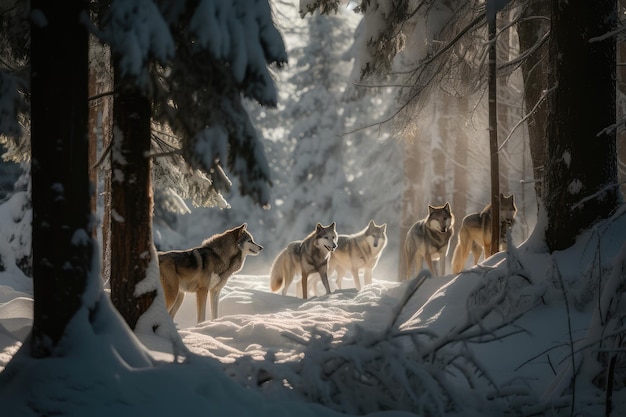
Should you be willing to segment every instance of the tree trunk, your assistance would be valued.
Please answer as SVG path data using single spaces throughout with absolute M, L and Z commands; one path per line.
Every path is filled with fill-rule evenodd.
M 401 281 L 405 279 L 407 274 L 405 262 L 404 244 L 407 233 L 415 221 L 419 219 L 420 208 L 423 204 L 424 200 L 423 195 L 421 191 L 422 181 L 424 171 L 423 164 L 420 160 L 419 145 L 417 132 L 413 132 L 414 134 L 404 138 L 403 144 L 404 148 L 404 158 L 403 162 L 404 172 L 404 177 L 401 207 L 402 207 L 399 236 L 400 244 L 398 279 Z
M 526 112 L 530 114 L 527 120 L 529 138 L 530 154 L 531 155 L 537 200 L 539 202 L 542 194 L 542 184 L 544 172 L 544 163 L 546 148 L 546 131 L 549 109 L 546 100 L 542 101 L 545 92 L 548 88 L 548 82 L 547 77 L 549 64 L 548 53 L 548 42 L 544 39 L 550 28 L 550 19 L 551 13 L 550 0 L 530 0 L 521 20 L 518 26 L 518 34 L 521 53 L 533 50 L 523 62 L 521 67 L 524 81 L 524 97 Z
M 103 176 L 103 194 L 102 231 L 102 281 L 110 283 L 111 253 L 110 247 L 111 217 L 111 176 L 110 157 L 106 172 Z M 112 127 L 113 115 L 113 96 L 108 96 L 103 102 L 102 118 L 100 129 L 102 133 L 102 148 L 104 152 L 111 147 L 113 131 Z M 108 71 L 103 77 L 103 85 L 102 89 L 105 91 L 113 91 L 113 75 Z
M 551 33 L 551 62 L 550 85 L 556 87 L 550 101 L 551 114 L 548 120 L 548 139 L 545 184 L 543 200 L 548 218 L 546 241 L 551 251 L 561 250 L 571 246 L 580 232 L 589 227 L 597 220 L 608 217 L 617 206 L 619 189 L 617 179 L 616 143 L 614 130 L 608 128 L 615 124 L 615 65 L 616 49 L 614 37 L 599 38 L 615 29 L 617 25 L 617 12 L 615 0 L 600 0 L 592 2 L 565 2 L 554 0 Z
M 94 242 L 91 236 L 92 221 L 88 169 L 88 138 L 87 134 L 88 116 L 88 32 L 82 21 L 82 14 L 87 14 L 88 2 L 79 0 L 65 2 L 62 9 L 58 3 L 47 0 L 32 0 L 31 5 L 33 16 L 45 16 L 45 24 L 34 18 L 31 28 L 31 136 L 33 216 L 32 231 L 34 303 L 34 317 L 30 350 L 32 357 L 49 357 L 62 337 L 68 324 L 82 304 L 82 299 L 91 273 Z
M 502 150 L 498 152 L 499 156 L 499 191 L 507 194 L 509 190 L 509 183 L 511 175 L 509 160 L 505 157 L 500 157 L 506 154 L 507 144 L 502 145 L 502 138 L 506 138 L 511 130 L 512 124 L 512 100 L 511 88 L 509 88 L 510 77 L 501 76 L 496 78 L 497 94 L 498 94 L 496 107 L 498 147 L 503 146 Z M 501 31 L 498 35 L 498 40 L 496 46 L 497 53 L 501 60 L 508 61 L 511 57 L 511 44 L 510 11 L 506 10 L 500 12 L 497 20 L 499 27 L 508 28 Z
M 468 137 L 462 123 L 457 123 L 454 138 L 454 156 L 455 162 L 454 167 L 453 200 L 452 208 L 455 215 L 455 234 L 450 242 L 450 247 L 448 252 L 452 254 L 456 245 L 458 237 L 458 233 L 461 227 L 462 220 L 468 211 L 467 203 L 468 185 L 469 185 L 468 178 L 469 174 L 468 165 Z M 467 105 L 468 101 L 467 97 L 453 98 L 458 101 L 454 107 L 457 114 L 465 115 L 469 114 Z
M 111 253 L 111 298 L 114 305 L 132 329 L 135 329 L 138 319 L 150 306 L 156 296 L 156 291 L 136 295 L 136 285 L 146 278 L 146 272 L 151 260 L 152 232 L 152 198 L 149 157 L 151 137 L 150 125 L 151 103 L 138 89 L 128 87 L 116 72 L 115 76 L 114 115 L 114 130 L 111 157 L 111 209 L 112 213 L 110 241 Z
M 448 127 L 448 118 L 451 113 L 451 103 L 452 97 L 445 92 L 439 92 L 434 104 L 435 114 L 433 123 L 437 126 L 436 134 L 429 134 L 430 150 L 432 161 L 431 191 L 426 204 L 441 205 L 445 204 L 448 198 L 448 194 L 446 189 L 447 175 L 446 164 L 447 158 L 445 153 L 443 152 L 444 142 L 450 138 L 448 134 L 450 130 Z
M 491 244 L 491 253 L 485 253 L 485 259 L 499 251 L 499 246 L 500 227 L 499 212 L 499 179 L 500 173 L 499 169 L 498 138 L 497 132 L 498 128 L 497 119 L 497 96 L 496 63 L 497 54 L 496 41 L 496 15 L 486 17 L 488 21 L 489 51 L 489 84 L 488 88 L 489 108 L 489 121 L 490 157 L 490 171 L 491 183 L 490 187 L 491 203 L 491 233 L 492 237 Z
M 97 190 L 98 181 L 97 168 L 95 167 L 97 160 L 97 150 L 98 146 L 97 133 L 99 105 L 99 100 L 89 101 L 88 128 L 88 156 L 89 180 L 93 190 Z M 97 85 L 97 76 L 94 68 L 89 69 L 88 93 L 90 98 L 96 95 L 98 90 Z M 90 199 L 90 208 L 92 213 L 96 213 L 97 207 L 97 192 L 92 192 Z M 95 239 L 97 237 L 97 229 L 94 227 L 92 232 Z
M 626 41 L 620 36 L 618 39 L 618 54 L 617 81 L 618 90 L 621 94 L 620 103 L 618 110 L 617 119 L 620 120 L 626 118 Z M 626 129 L 622 128 L 617 131 L 617 146 L 618 168 L 618 180 L 620 184 L 622 195 L 626 195 Z M 619 3 L 621 12 L 626 9 L 626 0 L 620 0 Z

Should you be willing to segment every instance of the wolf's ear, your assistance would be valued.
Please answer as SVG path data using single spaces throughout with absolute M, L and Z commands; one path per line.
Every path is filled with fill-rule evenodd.
M 238 230 L 240 235 L 245 231 L 247 227 L 247 223 L 244 223 L 240 226 L 239 226 Z
M 388 224 L 384 223 L 379 227 L 381 227 L 383 232 L 386 232 L 386 229 L 387 225 Z
M 318 222 L 317 221 L 316 228 L 316 232 L 320 232 L 323 228 L 322 224 Z
M 428 211 L 430 215 L 435 209 L 432 205 L 428 205 Z
M 330 228 L 334 230 L 335 230 L 336 226 L 336 223 L 334 222 L 333 221 L 329 227 Z
M 372 220 L 370 220 L 368 224 L 368 228 L 369 226 L 370 228 L 376 226 L 375 222 Z
M 449 202 L 446 202 L 443 208 L 447 210 L 448 211 L 450 211 L 450 206 Z

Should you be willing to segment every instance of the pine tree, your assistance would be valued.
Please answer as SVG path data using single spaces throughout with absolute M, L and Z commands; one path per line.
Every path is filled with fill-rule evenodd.
M 555 89 L 550 97 L 545 181 L 543 201 L 548 219 L 545 235 L 546 242 L 552 251 L 564 249 L 572 245 L 580 232 L 588 228 L 597 220 L 609 217 L 621 199 L 617 176 L 616 146 L 614 125 L 616 117 L 615 68 L 616 48 L 615 39 L 609 35 L 618 25 L 616 2 L 612 0 L 604 0 L 593 2 L 552 2 L 553 12 L 551 30 L 551 61 L 550 84 Z
M 263 105 L 275 105 L 276 93 L 266 65 L 273 62 L 284 63 L 286 58 L 280 35 L 273 26 L 268 3 L 259 3 L 250 9 L 244 0 L 231 3 L 220 2 L 192 5 L 186 10 L 173 7 L 179 3 L 162 2 L 158 4 L 135 1 L 114 1 L 102 21 L 102 39 L 111 45 L 115 75 L 114 131 L 111 155 L 112 190 L 111 195 L 111 280 L 112 300 L 133 329 L 141 316 L 151 305 L 157 292 L 158 282 L 138 287 L 144 280 L 156 254 L 152 241 L 152 191 L 150 171 L 151 116 L 160 132 L 170 132 L 175 138 L 171 140 L 165 135 L 157 136 L 156 145 L 162 149 L 156 159 L 164 156 L 175 162 L 183 161 L 186 166 L 181 169 L 167 169 L 175 174 L 182 173 L 187 190 L 200 190 L 204 198 L 195 196 L 193 200 L 226 205 L 216 194 L 231 186 L 223 168 L 229 168 L 240 182 L 240 193 L 251 196 L 260 206 L 268 203 L 269 170 L 261 144 L 242 102 L 242 94 L 253 98 Z M 127 47 L 139 42 L 140 54 L 129 54 Z M 225 31 L 221 38 L 214 33 L 217 26 Z M 203 180 L 211 187 L 194 189 Z M 214 15 L 212 7 L 220 8 L 220 13 Z M 247 44 L 251 39 L 258 39 L 257 43 Z M 157 164 L 163 173 L 164 163 Z
M 308 24 L 308 44 L 302 51 L 302 55 L 315 57 L 315 63 L 306 71 L 300 72 L 294 82 L 308 87 L 288 105 L 297 121 L 296 126 L 290 133 L 296 142 L 290 169 L 293 189 L 298 189 L 299 193 L 289 196 L 283 207 L 286 215 L 286 223 L 292 226 L 291 241 L 306 236 L 318 221 L 330 224 L 335 213 L 349 210 L 351 197 L 343 167 L 343 122 L 340 112 L 342 105 L 339 101 L 340 95 L 334 92 L 342 87 L 337 82 L 337 62 L 340 61 L 339 52 L 333 50 L 332 46 L 340 36 L 346 36 L 338 19 L 331 17 L 317 17 L 311 18 Z M 328 181 L 332 181 L 334 187 L 328 187 Z M 305 228 L 301 230 L 294 230 L 293 226 Z M 337 225 L 341 234 L 342 225 Z
M 93 224 L 89 203 L 90 195 L 87 160 L 88 140 L 87 136 L 88 52 L 88 33 L 80 18 L 87 10 L 89 2 L 81 0 L 67 1 L 62 9 L 54 1 L 34 0 L 31 4 L 32 21 L 31 32 L 31 95 L 33 235 L 33 276 L 35 301 L 32 334 L 30 341 L 31 356 L 44 357 L 51 355 L 63 336 L 68 324 L 82 304 L 88 282 L 96 277 L 93 270 L 94 242 L 91 235 Z

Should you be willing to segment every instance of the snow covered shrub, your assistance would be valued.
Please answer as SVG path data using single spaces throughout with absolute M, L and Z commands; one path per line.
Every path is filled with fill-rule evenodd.
M 337 341 L 335 335 L 321 328 L 299 341 L 304 347 L 299 361 L 278 362 L 273 352 L 269 352 L 263 359 L 239 358 L 235 366 L 225 365 L 226 373 L 249 388 L 262 390 L 266 394 L 280 399 L 297 398 L 323 405 L 339 412 L 358 415 L 388 410 L 405 410 L 421 416 L 436 417 L 464 409 L 466 401 L 479 402 L 485 399 L 485 386 L 490 393 L 497 392 L 493 383 L 466 347 L 467 341 L 480 333 L 472 325 L 452 334 L 440 335 L 429 333 L 427 329 L 402 329 L 401 313 L 421 283 L 417 279 L 407 285 L 405 293 L 394 307 L 393 317 L 383 330 L 375 330 L 357 325 Z M 505 407 L 502 396 L 495 395 L 488 407 Z M 458 379 L 465 380 L 464 384 L 458 385 Z

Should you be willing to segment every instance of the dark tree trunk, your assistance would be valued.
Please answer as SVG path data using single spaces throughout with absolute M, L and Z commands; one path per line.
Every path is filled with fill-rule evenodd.
M 615 122 L 615 73 L 616 44 L 614 37 L 602 37 L 617 27 L 616 0 L 578 1 L 565 2 L 554 0 L 551 33 L 551 62 L 550 85 L 556 87 L 550 98 L 551 115 L 548 120 L 548 138 L 544 193 L 543 200 L 548 218 L 548 227 L 546 231 L 546 242 L 552 251 L 565 249 L 573 244 L 578 234 L 599 219 L 608 217 L 618 205 L 619 188 L 617 184 L 617 170 L 615 132 L 610 128 Z
M 114 305 L 132 329 L 135 329 L 138 319 L 150 306 L 156 296 L 156 291 L 135 296 L 136 284 L 145 279 L 152 253 L 152 198 L 149 157 L 151 137 L 150 125 L 151 103 L 138 89 L 129 87 L 116 73 L 115 82 L 114 111 L 114 130 L 111 157 L 111 208 L 112 212 L 110 241 L 111 281 L 111 298 Z
M 98 142 L 97 137 L 98 115 L 99 106 L 97 101 L 89 100 L 88 127 L 88 139 L 89 137 L 88 154 L 89 180 L 92 185 L 94 192 L 91 193 L 90 200 L 90 209 L 92 213 L 96 213 L 97 207 L 97 194 L 98 172 L 97 168 L 95 166 L 97 162 L 97 156 Z M 97 77 L 94 69 L 90 67 L 88 79 L 88 93 L 90 98 L 97 94 Z M 92 232 L 95 239 L 97 236 L 97 229 L 94 227 Z
M 617 82 L 618 90 L 621 96 L 619 100 L 620 106 L 617 115 L 617 120 L 623 120 L 626 116 L 626 64 L 626 42 L 621 35 L 618 39 L 618 53 Z M 617 131 L 617 146 L 618 168 L 618 178 L 622 195 L 626 195 L 626 129 L 622 128 Z M 626 0 L 620 0 L 619 3 L 620 10 L 626 10 Z
M 87 14 L 88 2 L 79 0 L 66 1 L 63 5 L 47 0 L 32 0 L 31 5 L 33 22 L 31 28 L 31 112 L 32 192 L 33 212 L 32 235 L 34 300 L 34 317 L 31 342 L 31 355 L 35 357 L 48 357 L 62 337 L 68 324 L 79 308 L 91 271 L 94 242 L 91 236 L 92 218 L 90 207 L 90 192 L 88 170 L 88 138 L 87 134 L 88 112 L 88 32 L 81 20 L 81 14 Z
M 518 26 L 518 33 L 521 53 L 529 52 L 528 56 L 523 62 L 521 67 L 524 81 L 524 97 L 526 112 L 530 114 L 527 120 L 529 139 L 530 155 L 531 155 L 537 200 L 540 201 L 541 195 L 546 147 L 546 132 L 548 109 L 547 100 L 543 99 L 548 86 L 547 76 L 549 63 L 547 34 L 550 28 L 551 5 L 549 0 L 530 0 L 521 20 Z
M 496 15 L 491 16 L 487 16 L 488 23 L 489 49 L 489 84 L 488 88 L 489 120 L 490 158 L 490 188 L 492 213 L 491 218 L 491 231 L 492 235 L 491 248 L 491 253 L 484 253 L 486 258 L 498 252 L 500 231 L 499 230 L 500 225 L 499 214 L 499 197 L 500 191 L 499 181 L 500 177 L 498 147 L 498 143 L 497 91 L 496 68 L 497 59 L 496 36 Z
M 452 208 L 455 216 L 455 220 L 456 224 L 454 228 L 455 234 L 450 241 L 449 255 L 453 253 L 458 237 L 458 232 L 460 229 L 462 220 L 468 212 L 467 202 L 468 188 L 468 178 L 469 174 L 468 167 L 468 137 L 460 122 L 456 127 L 454 138 L 454 158 L 455 162 L 454 167 L 453 200 Z M 468 101 L 466 97 L 453 98 L 457 101 L 454 108 L 458 114 L 469 114 L 467 105 Z
M 419 144 L 419 136 L 415 133 L 412 135 L 405 137 L 403 142 L 404 152 L 403 168 L 404 176 L 401 207 L 402 207 L 399 236 L 400 244 L 398 275 L 400 281 L 406 279 L 407 272 L 404 245 L 407 233 L 415 221 L 419 219 L 420 209 L 426 204 L 423 195 L 420 190 L 424 173 L 424 164 L 420 161 Z

